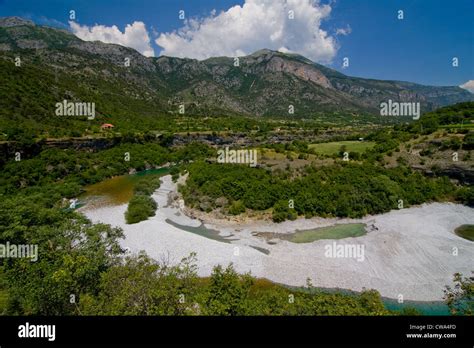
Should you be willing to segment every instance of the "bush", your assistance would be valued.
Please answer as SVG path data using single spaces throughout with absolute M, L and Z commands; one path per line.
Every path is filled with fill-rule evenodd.
M 360 153 L 351 151 L 350 153 L 349 151 L 349 159 L 352 160 L 358 161 L 361 158 Z
M 470 150 L 474 149 L 474 132 L 471 132 L 466 135 L 465 136 L 463 140 L 463 148 L 466 150 Z
M 464 204 L 469 206 L 474 207 L 474 187 L 470 186 L 468 187 L 464 187 L 458 190 L 456 195 L 456 199 Z
M 139 182 L 135 184 L 134 191 L 135 195 L 144 195 L 148 196 L 152 194 L 154 191 L 160 187 L 160 178 L 156 176 L 149 176 L 151 177 L 146 177 L 142 178 Z
M 229 213 L 233 215 L 238 215 L 246 211 L 244 204 L 240 201 L 234 201 L 229 208 Z
M 284 221 L 288 219 L 290 220 L 294 220 L 297 218 L 297 214 L 295 210 L 294 209 L 290 209 L 289 206 L 288 202 L 284 200 L 281 200 L 277 202 L 273 208 L 272 218 L 274 222 L 280 222 Z
M 135 195 L 130 201 L 127 210 L 125 214 L 126 222 L 130 224 L 136 223 L 148 219 L 149 216 L 154 216 L 157 208 L 157 203 L 150 197 L 143 195 Z

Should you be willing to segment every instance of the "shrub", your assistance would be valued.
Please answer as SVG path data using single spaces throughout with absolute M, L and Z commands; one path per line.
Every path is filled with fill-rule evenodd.
M 474 149 L 474 132 L 473 132 L 466 134 L 463 140 L 463 148 L 467 150 L 471 150 Z
M 157 203 L 150 197 L 143 195 L 135 195 L 130 201 L 127 210 L 125 214 L 126 222 L 129 224 L 137 223 L 144 220 L 148 219 L 149 216 L 154 216 L 157 208 Z
M 229 208 L 229 213 L 233 215 L 238 215 L 244 212 L 245 212 L 245 208 L 244 204 L 240 201 L 234 201 Z
M 154 191 L 160 187 L 160 178 L 156 176 L 149 176 L 151 177 L 146 177 L 142 178 L 139 182 L 135 184 L 134 191 L 135 195 L 144 195 L 148 196 L 152 194 Z
M 294 220 L 297 218 L 297 214 L 295 210 L 289 208 L 288 202 L 284 200 L 281 200 L 277 202 L 273 208 L 272 218 L 274 222 L 280 222 L 284 221 L 288 219 L 290 220 Z
M 456 199 L 464 204 L 469 206 L 474 207 L 474 187 L 470 186 L 471 187 L 464 187 L 458 190 L 456 194 Z

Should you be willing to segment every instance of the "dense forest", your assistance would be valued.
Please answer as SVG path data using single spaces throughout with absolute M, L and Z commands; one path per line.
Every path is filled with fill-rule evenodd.
M 259 210 L 274 209 L 273 221 L 283 221 L 286 216 L 295 218 L 296 214 L 308 217 L 317 216 L 331 216 L 356 218 L 369 214 L 378 214 L 397 208 L 400 199 L 405 207 L 416 204 L 446 198 L 454 192 L 455 188 L 446 177 L 435 179 L 428 179 L 421 174 L 402 167 L 387 169 L 366 163 L 356 164 L 338 164 L 320 168 L 306 167 L 300 177 L 290 178 L 290 174 L 283 172 L 279 175 L 273 175 L 263 169 L 256 169 L 243 166 L 214 164 L 199 162 L 189 166 L 190 176 L 186 184 L 181 189 L 188 205 L 209 211 L 217 207 L 224 197 L 229 203 L 228 208 L 230 213 L 244 211 L 235 209 L 236 204 L 248 209 Z M 290 208 L 289 200 L 294 202 L 294 208 Z

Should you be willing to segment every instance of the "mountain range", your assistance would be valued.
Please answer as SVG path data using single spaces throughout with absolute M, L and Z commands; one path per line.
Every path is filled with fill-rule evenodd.
M 388 81 L 351 77 L 295 54 L 289 54 L 263 49 L 247 56 L 235 58 L 227 57 L 217 57 L 204 60 L 186 59 L 165 56 L 155 57 L 145 57 L 132 48 L 95 41 L 83 41 L 67 30 L 36 25 L 32 22 L 18 17 L 2 17 L 0 21 L 0 73 L 4 82 L 1 87 L 0 116 L 15 118 L 42 118 L 46 120 L 54 115 L 54 104 L 63 100 L 77 100 L 95 103 L 99 114 L 123 117 L 138 114 L 148 116 L 179 113 L 182 104 L 186 113 L 196 115 L 211 115 L 288 116 L 291 104 L 295 115 L 310 116 L 328 112 L 338 112 L 379 114 L 380 103 L 388 101 L 420 102 L 422 112 L 453 103 L 474 100 L 474 94 L 456 86 L 437 87 L 399 81 Z

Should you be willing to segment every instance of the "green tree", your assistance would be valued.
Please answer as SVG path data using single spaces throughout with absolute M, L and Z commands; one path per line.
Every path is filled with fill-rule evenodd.
M 148 219 L 149 216 L 154 216 L 157 208 L 157 203 L 150 197 L 143 195 L 135 195 L 130 201 L 128 205 L 127 211 L 125 213 L 126 222 L 129 224 L 137 223 L 144 220 Z
M 29 238 L 29 244 L 38 244 L 38 260 L 34 262 L 24 258 L 12 260 L 4 265 L 4 274 L 7 280 L 9 297 L 8 314 L 33 315 L 59 315 L 78 314 L 77 304 L 82 294 L 90 293 L 95 291 L 102 272 L 117 262 L 117 257 L 122 253 L 117 239 L 122 237 L 122 230 L 101 224 L 93 225 L 81 216 L 75 216 L 77 218 L 64 221 L 56 226 L 39 226 L 35 228 L 36 238 Z
M 456 315 L 474 315 L 474 276 L 468 277 L 464 277 L 459 273 L 455 273 L 453 277 L 454 287 L 446 286 L 446 289 L 444 291 L 444 299 L 450 310 L 451 314 Z
M 195 254 L 186 257 L 177 265 L 173 266 L 166 263 L 157 263 L 144 254 L 125 258 L 124 262 L 110 268 L 102 274 L 98 288 L 98 294 L 89 294 L 81 299 L 81 312 L 85 315 L 178 315 L 197 314 L 199 309 L 195 300 L 197 280 L 195 261 Z
M 230 264 L 227 268 L 223 269 L 223 267 L 219 265 L 214 268 L 210 278 L 210 283 L 205 301 L 204 313 L 208 315 L 246 315 L 250 310 L 249 295 L 250 289 L 254 281 L 250 275 L 239 275 Z

